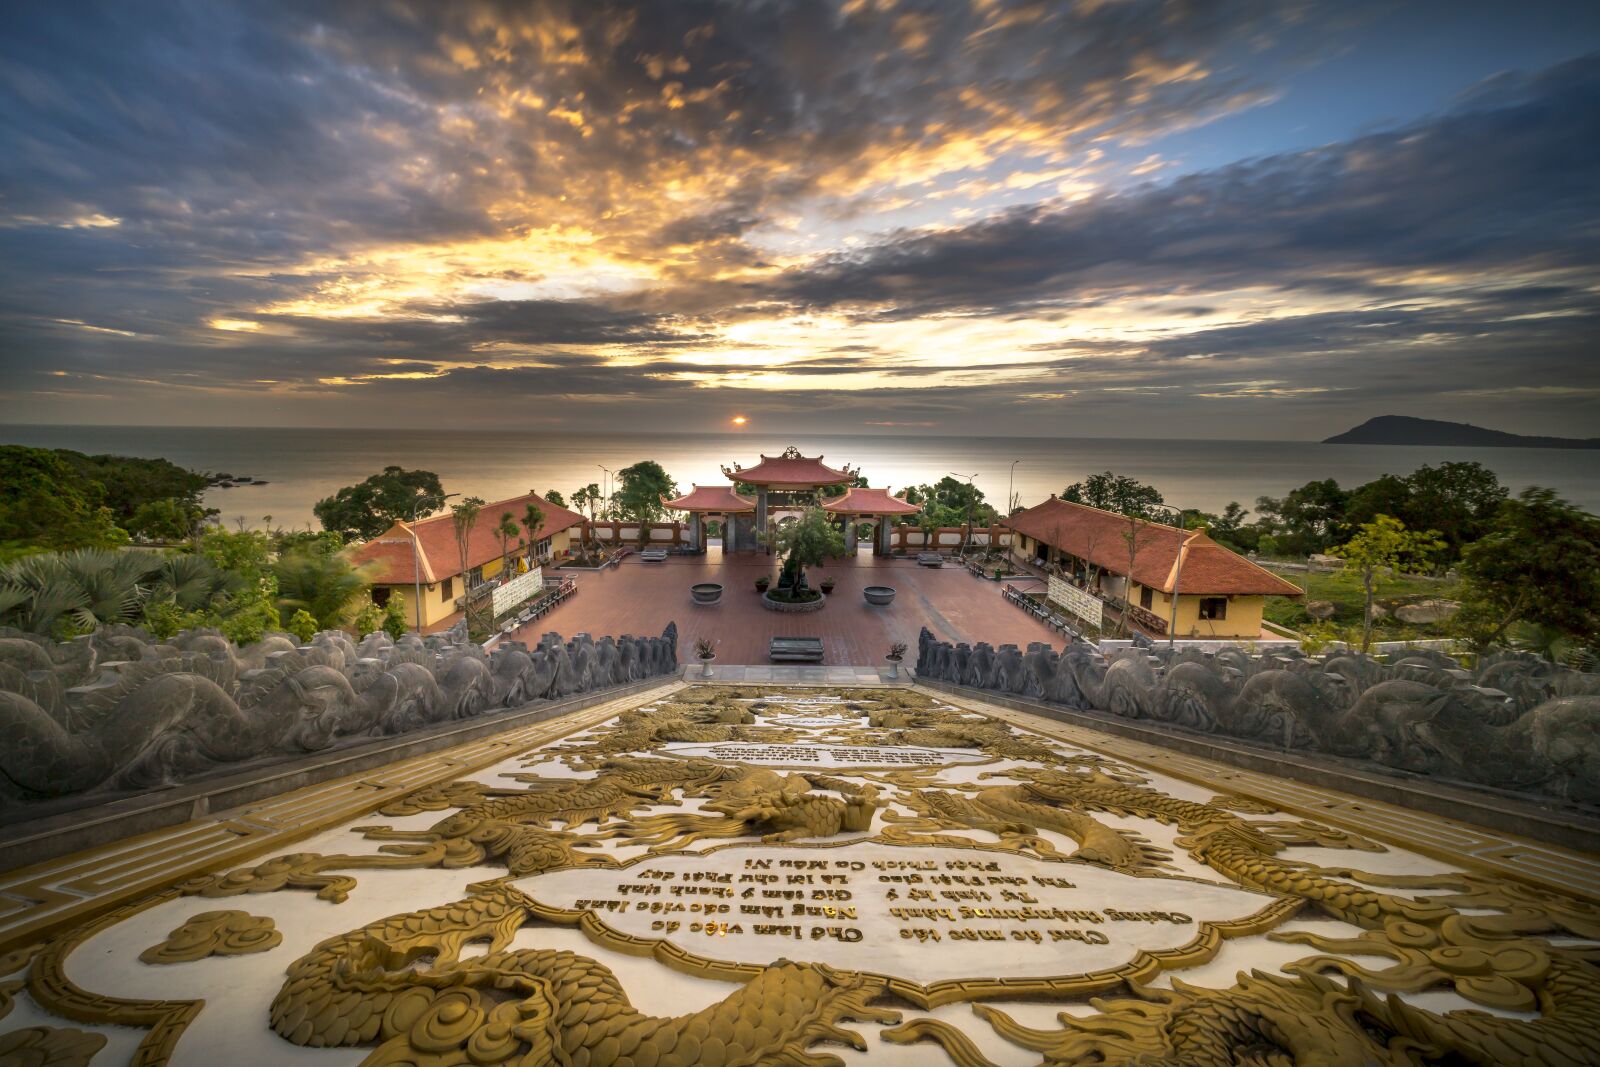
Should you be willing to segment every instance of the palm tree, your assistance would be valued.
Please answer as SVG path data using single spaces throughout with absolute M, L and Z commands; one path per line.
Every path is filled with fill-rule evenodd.
M 536 504 L 529 502 L 525 508 L 522 520 L 522 528 L 526 531 L 527 543 L 531 550 L 536 552 L 539 539 L 539 531 L 544 521 L 544 513 Z M 515 532 L 515 523 L 512 528 Z M 508 514 L 507 519 L 511 519 Z
M 578 508 L 587 510 L 590 525 L 595 521 L 595 507 L 600 498 L 600 489 L 596 483 L 590 483 L 571 494 L 573 505 Z M 587 554 L 587 542 L 589 534 L 589 525 L 580 527 L 580 543 Z
M 357 602 L 365 598 L 369 585 L 365 576 L 342 555 L 311 552 L 295 552 L 281 557 L 271 565 L 278 584 L 278 609 L 281 618 L 287 620 L 298 610 L 305 610 L 316 619 L 320 629 L 331 629 L 344 625 L 350 618 Z
M 517 537 L 521 530 L 512 512 L 507 511 L 503 513 L 494 531 L 501 541 L 502 547 L 502 581 L 508 581 L 512 575 L 509 561 L 511 540 Z
M 70 620 L 71 627 L 83 633 L 104 624 L 136 622 L 146 598 L 158 584 L 163 559 L 147 553 L 84 548 L 62 553 L 39 554 L 18 559 L 0 571 L 0 587 L 7 591 L 0 610 L 10 622 L 32 632 L 49 633 Z
M 475 496 L 466 498 L 451 507 L 452 525 L 458 550 L 458 556 L 464 591 L 464 613 L 470 621 L 474 613 L 470 574 L 470 534 L 476 523 L 485 501 L 481 498 Z
M 191 554 L 168 556 L 161 564 L 156 587 L 150 596 L 150 600 L 170 598 L 175 605 L 184 612 L 206 611 L 242 591 L 247 582 L 241 575 L 220 570 L 205 557 Z

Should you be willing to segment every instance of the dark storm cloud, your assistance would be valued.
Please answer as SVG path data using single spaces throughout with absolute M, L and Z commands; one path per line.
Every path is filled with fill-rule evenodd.
M 911 201 L 1014 155 L 1061 165 L 1088 150 L 1195 124 L 1273 92 L 1265 43 L 1345 10 L 1250 0 L 847 4 L 550 2 L 12 5 L 0 17 L 0 381 L 25 414 L 30 394 L 275 387 L 294 405 L 354 395 L 437 412 L 459 398 L 476 419 L 516 421 L 527 396 L 572 399 L 562 410 L 710 412 L 733 396 L 752 413 L 826 407 L 827 418 L 909 425 L 960 413 L 1000 422 L 1089 400 L 1114 410 L 1143 395 L 1234 403 L 1268 393 L 1291 405 L 1509 387 L 1540 379 L 1599 389 L 1590 346 L 1599 315 L 1592 283 L 1600 253 L 1600 58 L 1483 85 L 1444 114 L 1311 151 L 1271 155 L 1154 184 L 1022 207 L 967 225 L 894 233 L 860 251 L 828 253 L 828 225 L 872 218 L 890 196 Z M 409 284 L 373 285 L 381 312 L 337 315 L 309 300 L 383 280 L 386 249 L 409 271 L 538 288 L 556 269 L 539 246 L 477 267 L 471 246 L 551 231 L 613 260 L 648 264 L 653 280 L 574 298 L 494 299 L 495 284 L 418 296 Z M 974 354 L 962 384 L 942 383 L 886 330 L 921 319 L 1054 322 L 1120 310 L 1168 322 L 1138 338 L 1077 336 Z M 724 327 L 811 312 L 842 312 L 862 334 L 821 334 L 812 358 L 759 336 L 730 343 Z M 794 390 L 710 386 L 733 350 L 771 354 Z M 1239 314 L 1245 289 L 1303 307 Z M 886 387 L 854 396 L 831 381 L 875 374 Z M 225 334 L 204 325 L 215 318 L 258 329 Z M 804 247 L 774 253 L 773 231 Z
M 1562 66 L 1509 92 L 1475 96 L 1471 109 L 1314 151 L 1247 162 L 1123 195 L 1108 194 L 1067 206 L 1033 205 L 960 230 L 901 235 L 860 254 L 836 255 L 789 276 L 776 291 L 804 307 L 861 306 L 880 316 L 886 306 L 905 317 L 952 310 L 998 311 L 1071 301 L 1085 292 L 1167 293 L 1254 285 L 1386 295 L 1402 287 L 1393 277 L 1406 271 L 1591 271 L 1600 265 L 1600 58 L 1592 57 Z

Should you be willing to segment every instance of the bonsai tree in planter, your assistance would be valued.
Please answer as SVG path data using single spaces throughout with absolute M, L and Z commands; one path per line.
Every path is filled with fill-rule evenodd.
M 709 638 L 698 638 L 695 643 L 695 653 L 702 665 L 702 677 L 710 677 L 710 662 L 715 658 L 715 643 Z
M 809 590 L 806 583 L 805 568 L 819 565 L 829 557 L 843 554 L 844 538 L 827 514 L 817 507 L 807 509 L 798 520 L 780 525 L 770 535 L 770 541 L 784 559 L 779 587 L 787 599 L 798 601 L 814 600 L 820 595 Z
M 891 677 L 898 678 L 899 674 L 899 666 L 903 659 L 908 647 L 905 642 L 895 642 L 891 646 L 885 658 L 891 664 Z

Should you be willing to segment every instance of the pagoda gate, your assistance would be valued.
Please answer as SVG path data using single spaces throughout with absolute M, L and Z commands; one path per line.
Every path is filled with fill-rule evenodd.
M 823 502 L 820 506 L 824 512 L 845 518 L 847 551 L 853 554 L 857 549 L 857 535 L 859 520 L 872 519 L 874 523 L 874 555 L 890 554 L 889 521 L 893 518 L 910 516 L 920 513 L 919 507 L 891 494 L 888 489 L 850 487 L 843 496 Z
M 714 517 L 722 520 L 724 528 L 723 551 L 754 551 L 760 547 L 759 532 L 769 529 L 774 511 L 817 506 L 844 523 L 848 551 L 857 551 L 857 520 L 869 519 L 875 522 L 874 554 L 885 555 L 890 551 L 889 522 L 895 518 L 918 514 L 920 509 L 883 489 L 870 489 L 852 485 L 860 477 L 859 470 L 848 466 L 836 469 L 823 463 L 823 456 L 805 457 L 792 446 L 776 457 L 763 455 L 753 467 L 722 467 L 733 486 L 694 486 L 688 494 L 662 503 L 667 507 L 690 514 L 690 543 L 696 551 L 705 551 L 704 522 Z M 827 500 L 820 495 L 824 489 L 843 490 L 842 495 Z
M 755 551 L 758 547 L 756 520 L 757 502 L 741 496 L 730 486 L 700 486 L 696 483 L 689 494 L 670 500 L 662 499 L 665 507 L 690 513 L 689 545 L 694 552 L 704 552 L 706 548 L 705 522 L 715 517 L 722 522 L 724 551 Z

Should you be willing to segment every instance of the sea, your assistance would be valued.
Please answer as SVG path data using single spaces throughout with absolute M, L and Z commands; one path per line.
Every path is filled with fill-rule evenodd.
M 493 500 L 554 489 L 564 495 L 591 482 L 604 487 L 614 472 L 641 460 L 656 460 L 686 490 L 693 484 L 727 484 L 721 467 L 749 466 L 792 445 L 808 456 L 822 455 L 828 465 L 858 467 L 874 486 L 897 490 L 952 475 L 972 481 L 997 506 L 1013 492 L 1026 507 L 1095 472 L 1114 471 L 1156 486 L 1171 505 L 1217 513 L 1231 500 L 1251 509 L 1259 495 L 1278 496 L 1309 481 L 1331 477 L 1348 489 L 1386 473 L 1405 475 L 1423 464 L 1472 460 L 1486 465 L 1514 492 L 1531 485 L 1547 486 L 1585 510 L 1600 514 L 1600 451 L 1329 444 L 1305 441 L 1262 441 L 878 435 L 770 435 L 760 432 L 688 434 L 556 433 L 450 430 L 0 425 L 0 442 L 145 457 L 160 457 L 195 470 L 249 477 L 265 483 L 209 490 L 205 499 L 229 523 L 290 529 L 314 526 L 313 503 L 392 465 L 432 470 L 448 491 Z

